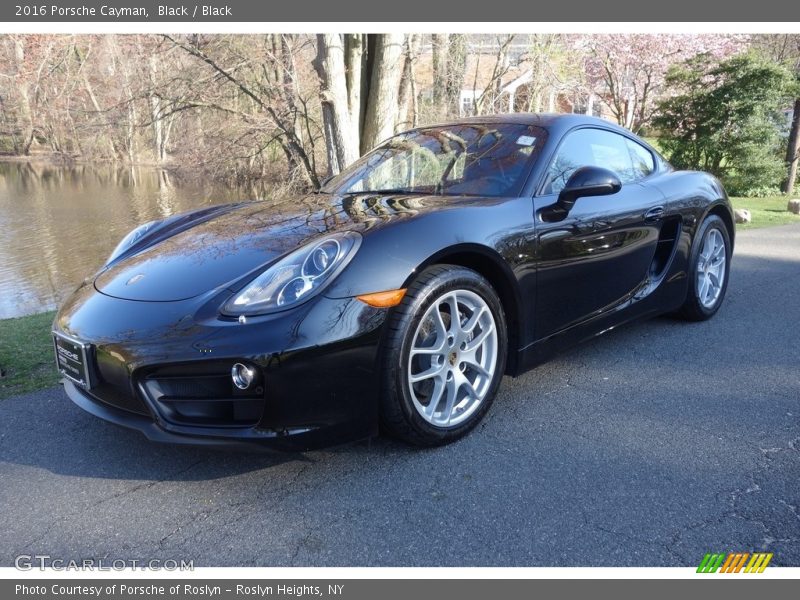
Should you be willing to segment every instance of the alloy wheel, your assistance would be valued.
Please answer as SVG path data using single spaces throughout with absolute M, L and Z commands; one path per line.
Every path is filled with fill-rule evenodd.
M 414 407 L 423 419 L 434 426 L 445 428 L 455 427 L 470 417 L 480 406 L 490 389 L 496 371 L 498 355 L 498 334 L 494 317 L 486 301 L 477 293 L 463 289 L 448 292 L 438 297 L 426 311 L 415 332 L 409 352 L 407 380 Z
M 697 271 L 697 283 L 696 287 L 699 301 L 705 308 L 712 308 L 719 298 L 724 284 L 726 269 L 726 247 L 724 237 L 718 229 L 711 227 L 708 231 L 703 241 L 703 245 L 698 256 Z

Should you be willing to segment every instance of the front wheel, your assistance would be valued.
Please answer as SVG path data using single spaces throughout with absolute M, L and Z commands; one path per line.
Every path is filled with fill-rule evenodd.
M 699 321 L 708 319 L 716 313 L 723 301 L 727 288 L 730 266 L 731 250 L 730 237 L 724 222 L 717 215 L 710 215 L 702 223 L 697 233 L 690 257 L 689 286 L 687 297 L 681 310 L 681 315 L 690 320 Z
M 383 391 L 381 399 L 381 422 L 388 432 L 410 443 L 425 446 L 441 445 L 458 439 L 471 430 L 483 417 L 494 399 L 505 369 L 507 346 L 507 335 L 504 311 L 495 291 L 481 275 L 467 268 L 450 265 L 437 265 L 422 272 L 409 288 L 403 300 L 390 317 L 383 349 Z

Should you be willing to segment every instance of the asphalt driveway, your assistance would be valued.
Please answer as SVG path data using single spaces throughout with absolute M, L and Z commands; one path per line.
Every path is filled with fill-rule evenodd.
M 613 332 L 516 379 L 507 379 L 486 421 L 470 437 L 446 448 L 418 451 L 384 439 L 325 451 L 277 457 L 155 445 L 135 433 L 101 422 L 70 404 L 60 387 L 0 402 L 0 565 L 10 567 L 18 554 L 48 554 L 57 558 L 194 559 L 196 566 L 384 566 L 697 565 L 705 552 L 774 551 L 773 565 L 800 565 L 800 227 L 794 225 L 739 233 L 727 301 L 712 322 L 691 325 L 662 318 Z

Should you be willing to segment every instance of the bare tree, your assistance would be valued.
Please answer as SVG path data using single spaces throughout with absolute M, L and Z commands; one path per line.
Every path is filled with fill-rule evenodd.
M 356 34 L 319 34 L 317 38 L 317 54 L 313 63 L 321 82 L 320 97 L 323 108 L 323 121 L 330 174 L 335 174 L 359 156 L 393 134 L 398 115 L 398 99 L 404 36 L 400 34 L 370 34 L 363 36 Z
M 449 34 L 445 33 L 443 34 L 431 34 L 431 41 L 432 63 L 433 78 L 432 101 L 434 113 L 436 119 L 440 118 L 446 113 L 445 103 L 447 84 L 449 73 L 448 64 L 449 64 L 447 51 Z
M 351 117 L 351 122 L 359 131 L 363 125 L 367 97 L 368 83 L 365 75 L 367 67 L 366 38 L 365 34 L 352 33 L 344 35 L 345 45 L 345 66 L 349 109 Z
M 447 76 L 445 82 L 446 105 L 451 114 L 458 114 L 460 108 L 459 104 L 462 87 L 463 89 L 466 67 L 466 60 L 468 49 L 467 36 L 463 34 L 454 34 L 449 36 L 447 56 Z
M 290 165 L 295 163 L 302 168 L 302 174 L 312 186 L 319 186 L 319 180 L 311 159 L 303 145 L 294 126 L 291 110 L 274 102 L 275 98 L 271 93 L 272 89 L 270 85 L 261 86 L 253 85 L 246 79 L 237 74 L 242 70 L 242 65 L 233 62 L 229 67 L 216 59 L 190 40 L 181 40 L 165 35 L 164 38 L 205 64 L 215 72 L 219 79 L 232 85 L 241 99 L 252 104 L 256 109 L 259 116 L 263 116 L 275 130 L 274 141 L 278 142 L 286 155 L 291 158 Z M 246 117 L 248 115 L 235 105 L 233 106 L 208 105 L 209 107 Z M 263 74 L 263 65 L 259 72 Z
M 359 124 L 361 80 L 354 79 L 352 69 L 348 77 L 347 60 L 353 60 L 361 74 L 361 52 L 345 52 L 345 39 L 341 34 L 318 34 L 317 39 L 317 55 L 313 64 L 321 80 L 320 98 L 322 106 L 329 174 L 336 174 L 349 164 L 357 159 L 360 153 Z
M 409 34 L 406 39 L 404 50 L 403 67 L 398 98 L 398 115 L 395 130 L 400 131 L 417 125 L 418 119 L 418 98 L 416 74 L 416 64 L 421 36 L 417 34 Z
M 363 128 L 361 134 L 361 154 L 365 153 L 393 134 L 398 113 L 398 90 L 400 75 L 400 60 L 402 55 L 404 34 L 371 34 L 368 36 L 371 68 L 369 75 L 369 92 L 367 101 Z
M 14 97 L 13 108 L 9 107 L 16 115 L 16 122 L 12 129 L 12 141 L 16 154 L 28 155 L 35 140 L 39 105 L 42 98 L 42 83 L 47 74 L 47 68 L 55 39 L 51 36 L 39 35 L 32 36 L 12 35 L 6 38 L 9 54 L 10 73 L 6 73 L 4 78 L 11 84 L 12 93 L 6 95 Z
M 495 41 L 496 49 L 492 72 L 480 91 L 477 87 L 481 72 L 482 44 L 478 50 L 475 62 L 472 87 L 472 92 L 474 100 L 474 113 L 477 115 L 496 112 L 496 104 L 503 90 L 503 79 L 510 72 L 509 48 L 516 37 L 512 34 L 505 36 L 498 36 Z M 513 106 L 509 110 L 513 112 Z

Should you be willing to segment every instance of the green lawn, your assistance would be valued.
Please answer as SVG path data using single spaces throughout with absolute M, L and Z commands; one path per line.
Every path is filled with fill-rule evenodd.
M 0 379 L 0 399 L 55 385 L 59 379 L 55 365 L 52 339 L 50 334 L 54 313 L 49 312 L 13 319 L 0 320 L 0 368 L 4 374 Z
M 737 224 L 737 228 L 747 229 L 792 223 L 800 223 L 800 215 L 795 215 L 787 210 L 787 205 L 789 198 L 785 195 L 759 198 L 732 197 L 731 202 L 735 208 L 747 209 L 751 212 L 752 222 L 748 224 Z

